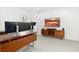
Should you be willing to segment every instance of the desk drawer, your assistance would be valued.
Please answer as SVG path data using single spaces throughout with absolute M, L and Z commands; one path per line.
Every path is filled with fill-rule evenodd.
M 36 35 L 33 35 L 24 37 L 14 40 L 12 40 L 12 41 L 0 44 L 1 46 L 1 51 L 8 52 L 15 51 L 31 43 L 36 40 Z

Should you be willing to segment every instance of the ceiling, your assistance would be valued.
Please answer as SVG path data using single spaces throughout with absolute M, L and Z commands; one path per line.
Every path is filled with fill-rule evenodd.
M 45 12 L 50 10 L 51 12 L 52 8 L 55 8 L 53 7 L 23 7 L 24 10 L 30 12 L 36 12 L 40 13 L 38 12 L 42 13 L 40 12 Z

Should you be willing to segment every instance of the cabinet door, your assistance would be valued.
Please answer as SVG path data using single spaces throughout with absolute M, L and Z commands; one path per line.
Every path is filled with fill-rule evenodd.
M 48 30 L 46 30 L 42 29 L 41 32 L 42 35 L 48 35 Z
M 62 30 L 56 30 L 55 32 L 55 36 L 58 37 L 64 37 L 64 31 Z
M 48 30 L 48 35 L 50 36 L 54 36 L 54 32 L 56 32 L 52 29 Z

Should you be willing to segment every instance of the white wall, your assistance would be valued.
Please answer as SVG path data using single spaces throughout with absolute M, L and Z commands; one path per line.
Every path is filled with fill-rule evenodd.
M 11 7 L 10 7 L 6 8 L 8 7 L 4 8 L 0 7 L 0 31 L 4 31 L 4 21 L 23 21 L 22 18 L 24 15 L 26 17 L 26 21 L 25 19 L 26 23 L 28 21 L 33 21 L 37 22 L 36 26 L 35 27 L 35 31 L 38 31 L 40 34 L 40 30 L 44 27 L 44 20 L 45 18 L 60 17 L 61 19 L 61 27 L 64 27 L 65 31 L 65 39 L 72 40 L 74 40 L 79 41 L 79 22 L 78 24 L 79 20 L 79 8 L 73 8 L 75 7 L 71 8 L 68 8 L 64 7 L 66 8 L 62 7 L 63 8 L 60 7 L 56 8 L 58 7 L 54 8 L 56 7 L 44 8 L 19 8 L 15 7 L 17 8 Z
M 60 8 L 61 7 L 57 8 L 53 7 L 55 8 L 47 8 L 43 9 L 45 8 L 40 8 L 40 10 L 38 10 L 37 14 L 33 14 L 33 15 L 36 19 L 37 25 L 36 31 L 37 29 L 40 33 L 40 31 L 44 26 L 44 19 L 46 18 L 59 17 L 61 18 L 61 27 L 64 27 L 65 31 L 65 39 L 72 40 L 74 40 L 79 41 L 79 39 L 78 34 L 79 36 L 78 32 L 79 34 L 78 28 L 79 30 L 79 23 L 78 25 L 79 19 L 78 21 L 79 17 L 79 8 L 62 8 L 64 7 Z M 45 10 L 46 9 L 48 10 Z M 43 11 L 43 12 L 42 13 L 42 11 Z
M 26 16 L 26 17 L 30 15 L 29 13 L 21 8 L 17 7 L 0 7 L 0 31 L 5 31 L 4 26 L 5 25 L 4 22 L 7 21 L 23 21 L 22 17 L 25 16 Z

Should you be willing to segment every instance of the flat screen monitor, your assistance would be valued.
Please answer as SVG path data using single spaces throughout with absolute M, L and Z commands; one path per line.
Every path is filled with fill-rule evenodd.
M 5 22 L 5 32 L 9 33 L 16 32 L 17 32 L 17 24 L 18 26 L 18 32 L 30 30 L 30 23 L 18 22 Z
M 16 32 L 16 22 L 5 22 L 5 32 L 9 33 Z
M 19 28 L 19 32 L 23 31 L 30 30 L 30 23 L 25 23 L 22 22 L 18 23 Z

